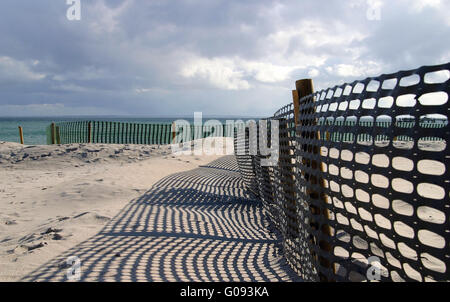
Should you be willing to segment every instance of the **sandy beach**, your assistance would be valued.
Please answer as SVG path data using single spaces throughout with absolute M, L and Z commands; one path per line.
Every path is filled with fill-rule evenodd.
M 83 276 L 82 281 L 291 281 L 297 278 L 284 262 L 276 237 L 268 230 L 260 203 L 247 196 L 234 156 L 212 155 L 191 155 L 175 156 L 169 146 L 137 145 L 78 144 L 41 146 L 25 146 L 20 144 L 0 142 L 0 281 L 65 281 L 65 270 L 60 266 L 71 254 L 79 257 L 91 268 Z M 391 221 L 380 215 L 360 212 L 362 220 L 374 221 L 382 229 L 393 229 L 401 237 L 410 238 L 416 236 L 411 228 L 400 221 Z M 403 256 L 423 263 L 426 267 L 439 272 L 445 271 L 445 263 L 427 254 L 420 254 L 402 243 L 393 245 Z M 370 182 L 368 174 L 362 171 L 353 171 L 330 165 L 325 169 L 331 174 L 354 179 L 361 183 Z M 372 164 L 383 167 L 391 165 L 396 169 L 413 169 L 407 158 L 391 159 L 379 154 L 372 159 Z M 446 219 L 443 213 L 428 207 L 419 207 L 417 215 L 424 223 L 443 224 Z M 426 175 L 442 175 L 446 169 L 436 161 L 418 162 L 420 172 Z M 419 239 L 426 246 L 442 248 L 445 241 L 438 235 L 418 233 Z M 440 199 L 439 190 L 433 184 L 425 183 L 417 189 L 424 196 Z M 392 201 L 392 208 L 397 214 L 409 216 L 411 205 L 402 201 Z M 346 160 L 355 156 L 355 162 L 370 163 L 369 154 L 359 153 L 354 155 L 343 152 L 339 155 Z M 333 254 L 344 259 L 359 259 L 357 254 L 352 255 L 337 245 Z M 350 213 L 357 212 L 351 204 L 335 199 L 328 201 L 338 208 L 346 207 Z M 409 188 L 407 180 L 391 184 L 396 191 L 405 191 Z M 391 206 L 387 199 L 373 200 L 375 207 L 387 208 Z M 370 179 L 375 186 L 384 187 L 385 179 L 379 175 Z M 339 157 L 338 149 L 323 150 L 323 156 Z M 336 230 L 339 240 L 346 242 L 350 240 L 350 234 Z M 366 241 L 357 236 L 352 239 L 355 246 L 369 246 Z M 407 276 L 420 280 L 420 275 L 405 265 Z M 145 274 L 117 268 L 138 267 L 146 270 Z M 356 192 L 358 201 L 369 203 L 369 196 Z M 340 214 L 335 217 L 340 224 L 349 225 L 348 219 Z M 355 188 L 342 186 L 343 195 L 352 195 Z M 398 260 L 387 254 L 388 261 L 402 267 Z M 330 182 L 331 191 L 340 191 L 340 185 Z M 441 143 L 434 143 L 420 148 L 437 148 Z M 381 242 L 388 247 L 390 243 L 380 235 Z M 364 276 L 357 276 L 351 281 L 362 281 Z M 383 254 L 371 246 L 373 253 Z M 251 264 L 247 251 L 252 251 Z M 186 252 L 179 243 L 192 251 Z M 368 233 L 378 239 L 379 234 Z M 195 273 L 200 267 L 204 272 Z
M 162 178 L 174 173 L 191 170 L 214 160 L 221 156 L 173 156 L 169 146 L 113 145 L 78 144 L 45 146 L 24 146 L 19 144 L 0 142 L 0 281 L 16 281 L 51 259 L 94 235 L 133 199 L 143 194 L 156 182 Z

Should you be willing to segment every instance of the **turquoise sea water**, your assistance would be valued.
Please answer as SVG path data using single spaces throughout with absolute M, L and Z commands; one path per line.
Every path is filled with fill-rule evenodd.
M 149 118 L 141 117 L 119 117 L 97 116 L 91 116 L 89 117 L 0 117 L 0 141 L 14 142 L 18 143 L 20 142 L 18 126 L 22 126 L 24 133 L 24 143 L 27 145 L 42 145 L 47 143 L 46 136 L 46 127 L 50 125 L 52 122 L 75 121 L 84 121 L 88 120 L 93 121 L 107 121 L 133 123 L 172 123 L 174 120 L 183 119 L 193 123 L 193 118 L 178 117 L 172 118 L 165 117 L 163 118 L 153 117 Z M 224 123 L 227 120 L 234 120 L 241 119 L 245 120 L 250 119 L 258 119 L 256 118 L 211 117 L 203 117 L 203 122 L 209 119 L 216 119 Z

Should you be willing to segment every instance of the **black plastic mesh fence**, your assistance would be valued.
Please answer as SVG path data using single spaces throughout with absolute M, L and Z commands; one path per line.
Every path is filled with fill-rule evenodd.
M 450 280 L 449 180 L 448 124 L 450 63 L 384 75 L 338 86 L 315 93 L 300 100 L 297 128 L 294 124 L 294 105 L 288 105 L 276 113 L 273 118 L 279 120 L 280 160 L 276 167 L 260 167 L 261 155 L 240 159 L 239 163 L 252 162 L 258 192 L 269 218 L 283 235 L 283 244 L 287 260 L 303 279 L 311 281 L 360 281 L 380 277 L 380 281 L 415 281 Z
M 240 173 L 244 180 L 245 185 L 254 196 L 259 196 L 258 192 L 256 180 L 255 176 L 255 172 L 256 166 L 254 160 L 254 156 L 250 155 L 250 149 L 251 139 L 249 127 L 242 123 L 242 127 L 236 126 L 234 133 L 234 149 L 236 153 L 241 155 L 236 157 Z M 246 139 L 237 139 L 240 131 L 245 131 L 244 134 Z

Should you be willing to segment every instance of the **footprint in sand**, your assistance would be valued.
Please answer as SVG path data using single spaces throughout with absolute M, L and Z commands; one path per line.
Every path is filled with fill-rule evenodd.
M 28 252 L 32 252 L 32 251 L 43 247 L 48 244 L 45 242 L 41 242 L 37 244 L 27 245 L 20 245 L 15 248 L 15 249 L 11 251 L 16 254 L 23 254 Z
M 62 231 L 62 229 L 58 229 L 50 227 L 51 228 L 49 228 L 44 232 L 41 233 L 41 235 L 49 234 L 52 233 L 57 233 Z
M 8 237 L 6 238 L 5 238 L 1 240 L 0 239 L 0 243 L 4 243 L 12 240 L 13 239 Z
M 57 233 L 54 233 L 51 238 L 53 240 L 62 240 L 63 238 L 63 236 Z
M 55 241 L 62 240 L 63 238 L 63 236 L 57 233 L 51 232 L 53 233 L 48 233 L 44 235 L 43 236 L 42 238 L 46 240 L 57 240 Z
M 88 223 L 103 223 L 108 221 L 112 219 L 111 218 L 104 216 L 102 216 L 96 213 L 89 212 L 85 212 L 72 217 L 72 219 L 78 219 L 83 222 Z

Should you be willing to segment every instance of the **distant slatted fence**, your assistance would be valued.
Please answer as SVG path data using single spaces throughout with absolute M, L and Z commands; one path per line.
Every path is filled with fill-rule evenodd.
M 66 122 L 54 123 L 47 127 L 47 144 L 93 143 L 116 144 L 153 144 L 160 145 L 171 144 L 174 135 L 171 123 L 131 123 L 104 121 L 75 121 L 71 122 Z M 175 135 L 182 133 L 181 141 L 190 141 L 196 138 L 217 137 L 227 136 L 232 137 L 233 129 L 234 125 L 222 125 L 222 133 L 214 133 L 215 126 L 190 126 L 190 134 L 186 131 L 178 131 Z

